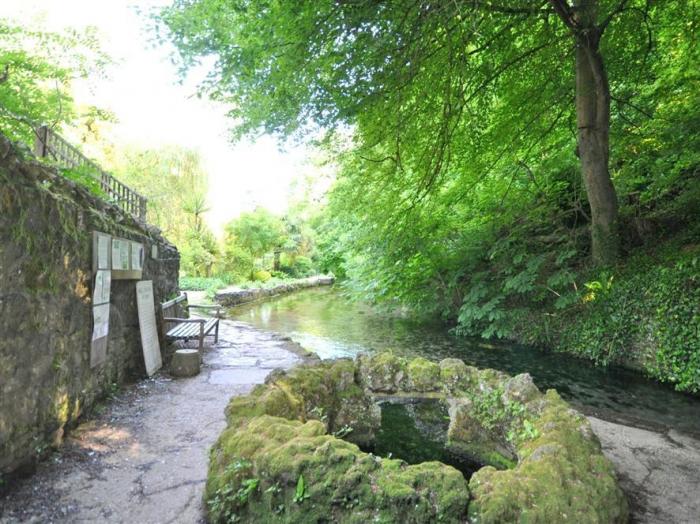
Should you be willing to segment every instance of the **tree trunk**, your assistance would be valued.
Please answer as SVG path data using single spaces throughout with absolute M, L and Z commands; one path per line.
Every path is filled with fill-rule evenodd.
M 608 171 L 609 155 L 610 104 L 609 84 L 602 55 L 599 48 L 601 29 L 596 24 L 596 14 L 597 0 L 574 0 L 574 9 L 569 8 L 564 0 L 551 0 L 557 12 L 571 29 L 576 39 L 576 106 L 578 133 L 578 151 L 581 162 L 582 176 L 591 209 L 591 248 L 594 263 L 604 265 L 614 262 L 619 253 L 618 210 L 617 195 Z

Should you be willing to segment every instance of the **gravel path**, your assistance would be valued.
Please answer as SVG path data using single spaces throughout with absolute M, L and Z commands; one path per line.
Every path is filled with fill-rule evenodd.
M 39 465 L 36 474 L 16 483 L 0 501 L 0 523 L 66 523 L 94 522 L 154 524 L 203 522 L 202 494 L 207 470 L 208 450 L 225 426 L 223 410 L 231 396 L 246 393 L 274 368 L 289 368 L 301 362 L 299 346 L 282 337 L 260 331 L 242 323 L 222 321 L 219 344 L 205 352 L 203 370 L 197 377 L 174 380 L 163 374 L 127 387 L 108 403 L 101 414 L 82 424 L 71 433 L 64 446 L 49 459 Z M 670 430 L 663 432 L 627 426 L 589 417 L 607 455 L 615 464 L 622 486 L 630 500 L 634 523 L 700 523 L 700 440 Z

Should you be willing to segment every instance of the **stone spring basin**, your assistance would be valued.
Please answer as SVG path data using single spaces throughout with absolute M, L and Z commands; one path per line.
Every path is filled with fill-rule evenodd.
M 210 522 L 299 522 L 396 523 L 455 522 L 611 523 L 628 521 L 628 507 L 610 462 L 603 455 L 587 419 L 562 400 L 554 389 L 542 395 L 527 374 L 511 377 L 496 370 L 474 368 L 457 359 L 446 359 L 437 364 L 421 358 L 408 361 L 387 352 L 368 356 L 301 366 L 286 373 L 277 371 L 247 396 L 233 397 L 226 410 L 228 425 L 211 451 L 205 498 Z M 382 422 L 378 403 L 387 397 L 440 398 L 449 404 L 448 450 L 485 465 L 467 480 L 453 467 L 435 461 L 409 465 L 399 459 L 381 458 L 358 448 L 370 445 Z

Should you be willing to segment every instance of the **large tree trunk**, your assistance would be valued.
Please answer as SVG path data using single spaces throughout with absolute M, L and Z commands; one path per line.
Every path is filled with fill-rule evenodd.
M 602 58 L 597 48 L 585 47 L 580 44 L 576 54 L 576 101 L 578 132 L 578 148 L 581 161 L 582 174 L 591 210 L 591 228 L 592 254 L 594 262 L 600 264 L 609 264 L 615 260 L 619 252 L 618 217 L 618 205 L 616 192 L 611 180 L 608 168 L 609 154 L 609 129 L 610 99 L 607 78 L 603 65 Z
M 591 209 L 591 241 L 593 262 L 603 265 L 613 263 L 619 254 L 618 209 L 617 195 L 608 171 L 609 153 L 610 104 L 609 85 L 604 63 L 599 47 L 601 31 L 596 24 L 596 0 L 575 0 L 573 10 L 563 0 L 552 0 L 553 5 L 566 24 L 572 29 L 576 40 L 576 106 L 578 133 L 578 150 L 581 162 L 582 175 Z

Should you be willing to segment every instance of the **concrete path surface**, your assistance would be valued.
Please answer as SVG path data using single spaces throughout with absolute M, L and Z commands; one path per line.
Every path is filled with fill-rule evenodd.
M 209 449 L 225 426 L 224 409 L 231 396 L 247 392 L 274 368 L 289 368 L 302 360 L 294 353 L 295 345 L 282 337 L 258 331 L 241 323 L 222 321 L 219 342 L 216 347 L 205 351 L 202 372 L 196 377 L 173 380 L 163 373 L 128 387 L 114 398 L 100 415 L 75 429 L 59 452 L 38 466 L 36 474 L 17 483 L 0 501 L 0 523 L 33 522 L 44 524 L 55 522 L 191 523 L 203 522 L 202 494 L 206 477 Z
M 206 476 L 209 449 L 225 426 L 223 410 L 231 396 L 247 392 L 274 368 L 289 368 L 301 362 L 302 348 L 282 337 L 260 331 L 242 323 L 222 321 L 220 343 L 205 352 L 202 372 L 194 378 L 172 380 L 164 373 L 126 388 L 105 405 L 103 412 L 74 430 L 63 447 L 50 458 L 39 465 L 36 474 L 17 483 L 0 501 L 0 523 L 75 523 L 90 522 L 154 524 L 203 522 L 202 494 Z M 633 523 L 700 523 L 700 440 L 670 430 L 656 431 L 627 426 L 589 417 L 606 455 L 613 461 L 631 505 Z

